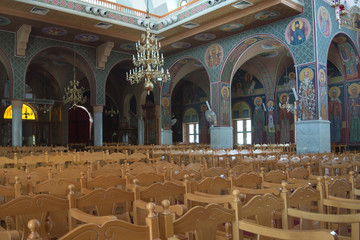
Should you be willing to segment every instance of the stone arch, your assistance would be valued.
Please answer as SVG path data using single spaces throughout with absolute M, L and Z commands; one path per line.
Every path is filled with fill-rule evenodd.
M 9 58 L 5 52 L 1 47 L 0 49 L 0 61 L 4 66 L 9 79 L 9 87 L 12 86 L 13 88 L 14 84 L 14 77 L 13 72 L 12 65 Z M 9 90 L 10 92 L 10 96 L 8 97 L 12 98 L 13 96 L 13 92 L 10 88 Z
M 271 39 L 281 43 L 287 50 L 290 54 L 295 64 L 296 60 L 294 56 L 286 43 L 277 37 L 273 35 L 267 34 L 256 34 L 247 37 L 238 42 L 229 52 L 225 58 L 222 64 L 219 76 L 219 82 L 231 82 L 232 78 L 235 73 L 236 66 L 242 65 L 241 62 L 246 60 L 241 58 L 253 45 L 267 39 Z M 266 87 L 268 86 L 263 86 Z
M 74 61 L 73 56 L 74 51 L 76 55 L 75 58 L 75 64 L 77 68 L 81 70 L 81 71 L 87 79 L 89 84 L 91 94 L 90 104 L 95 106 L 96 102 L 96 83 L 95 74 L 93 69 L 88 61 L 80 52 L 75 49 L 69 47 L 63 46 L 49 46 L 51 47 L 46 47 L 42 49 L 35 54 L 33 54 L 27 63 L 26 70 L 30 67 L 29 66 L 34 59 L 35 58 L 40 55 L 40 54 L 50 50 L 57 50 L 62 51 L 67 53 L 67 55 L 65 55 L 65 62 L 66 62 L 72 65 Z M 59 84 L 60 86 L 64 86 L 60 83 Z M 26 73 L 25 74 L 25 78 L 26 80 Z M 25 80 L 24 84 L 26 84 Z
M 161 93 L 171 95 L 174 88 L 181 79 L 189 73 L 198 69 L 202 67 L 206 70 L 205 66 L 201 60 L 195 57 L 191 56 L 182 56 L 174 61 L 169 67 L 169 71 L 171 75 L 171 81 L 167 82 L 163 85 Z M 183 67 L 184 67 L 190 63 L 192 61 L 194 61 L 192 62 L 200 65 L 197 67 L 194 65 L 192 69 L 190 66 L 187 66 L 187 71 L 180 71 L 181 69 L 184 70 Z M 209 81 L 209 87 L 210 85 L 210 77 L 208 71 L 206 71 Z M 189 61 L 185 63 L 184 64 L 185 61 Z
M 332 38 L 327 47 L 327 49 L 328 49 L 326 54 L 327 54 L 326 58 L 328 61 L 330 54 L 329 56 L 330 49 L 331 51 L 331 46 L 335 38 L 341 36 L 339 35 L 343 35 L 347 38 L 346 39 L 350 44 L 355 52 L 356 57 L 359 59 L 359 53 L 357 48 L 356 45 L 353 40 L 347 33 L 343 32 L 336 32 L 338 33 L 334 34 Z M 340 68 L 342 71 L 342 73 L 344 77 L 344 81 L 348 80 L 346 76 L 346 69 L 345 69 L 343 64 L 342 65 L 341 68 L 337 65 L 337 64 L 333 62 L 333 64 L 337 66 L 340 71 Z M 343 63 L 341 57 L 338 49 L 336 49 L 339 56 L 340 62 Z M 358 78 L 360 76 L 359 74 Z

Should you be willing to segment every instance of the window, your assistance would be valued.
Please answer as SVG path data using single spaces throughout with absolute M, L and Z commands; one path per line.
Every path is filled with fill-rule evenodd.
M 252 142 L 251 122 L 251 120 L 249 119 L 238 119 L 240 120 L 235 120 L 236 126 L 236 140 L 237 144 L 241 145 L 246 144 L 251 144 Z
M 189 143 L 199 143 L 199 124 L 197 123 L 191 123 L 189 124 L 188 125 L 188 129 Z

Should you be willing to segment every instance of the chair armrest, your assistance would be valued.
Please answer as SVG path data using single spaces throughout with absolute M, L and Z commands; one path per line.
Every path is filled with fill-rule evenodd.
M 275 237 L 278 239 L 314 239 L 329 240 L 333 240 L 334 238 L 332 234 L 331 235 L 330 230 L 292 230 L 278 229 L 264 226 L 244 220 L 240 220 L 242 221 L 239 221 L 239 229 L 245 231 L 249 232 L 263 236 L 270 237 Z
M 360 213 L 352 214 L 327 214 L 317 213 L 299 210 L 298 209 L 288 208 L 287 211 L 288 216 L 294 217 L 302 219 L 306 219 L 314 221 L 326 222 L 337 223 L 360 223 Z
M 330 196 L 329 197 L 328 199 L 323 199 L 323 204 L 327 206 L 337 207 L 340 208 L 356 210 L 360 210 L 360 200 L 356 199 L 350 199 L 338 197 Z
M 212 203 L 223 204 L 228 203 L 233 201 L 234 197 L 231 195 L 216 195 L 204 193 L 196 192 L 194 193 L 186 193 L 185 196 L 186 199 L 192 201 L 204 203 Z
M 89 214 L 86 213 L 76 208 L 71 208 L 73 209 L 69 209 L 69 215 L 73 218 L 82 222 L 87 223 L 93 223 L 99 225 L 103 224 L 106 221 L 113 220 L 117 220 L 116 216 L 112 215 L 104 216 L 96 216 Z

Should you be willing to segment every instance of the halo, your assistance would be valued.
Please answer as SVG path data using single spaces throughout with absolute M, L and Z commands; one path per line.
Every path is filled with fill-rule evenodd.
M 326 82 L 326 78 L 325 71 L 322 69 L 320 69 L 318 74 L 319 78 L 318 76 L 319 80 L 320 81 L 321 81 L 321 77 L 320 77 L 323 72 L 324 76 L 324 82 Z
M 339 87 L 335 86 L 334 86 L 330 88 L 329 91 L 329 95 L 331 98 L 331 93 L 334 91 L 336 91 L 336 97 L 338 98 L 340 95 L 340 91 Z
M 295 80 L 296 76 L 294 72 L 290 72 L 288 76 L 290 78 L 288 79 L 293 79 L 294 78 Z M 292 78 L 292 76 L 293 76 L 293 77 Z
M 201 112 L 204 112 L 208 109 L 207 108 L 206 104 L 202 104 L 201 107 Z
M 280 96 L 279 101 L 282 103 L 283 96 L 286 96 L 288 102 L 289 98 L 289 95 L 286 93 L 282 93 Z
M 247 76 L 251 76 L 250 77 L 251 80 L 252 78 L 253 77 L 251 73 L 247 72 L 244 77 L 245 79 L 246 80 L 247 80 Z
M 229 88 L 228 90 L 227 86 L 223 86 L 221 89 L 221 93 L 222 97 L 223 97 L 225 98 L 224 93 L 225 88 L 228 92 L 229 95 Z M 227 97 L 229 97 L 228 95 Z
M 167 97 L 163 97 L 161 103 L 162 101 L 162 106 L 164 106 L 164 104 L 166 101 L 169 106 L 169 99 Z
M 305 71 L 309 71 L 309 79 L 312 80 L 313 80 L 314 76 L 314 73 L 312 69 L 308 68 L 304 68 L 300 73 L 300 80 L 302 81 L 304 80 L 304 76 L 303 75 Z
M 295 31 L 295 24 L 298 20 L 299 24 L 299 29 L 302 29 L 303 27 L 303 21 L 299 19 L 295 19 L 292 24 L 292 30 Z
M 267 104 L 268 107 L 271 108 L 274 106 L 274 102 L 271 100 L 269 100 Z
M 355 94 L 359 94 L 360 90 L 360 85 L 356 83 L 352 83 L 348 88 L 348 92 L 350 95 L 354 95 L 353 94 L 351 91 L 351 89 L 355 87 L 356 89 L 357 87 L 357 93 Z
M 333 41 L 339 44 L 344 44 L 346 41 L 346 37 L 344 36 L 336 36 L 338 37 L 334 37 Z
M 260 97 L 256 97 L 254 100 L 254 105 L 256 106 L 257 99 L 258 100 L 260 100 L 260 106 L 263 102 L 262 103 L 262 98 Z

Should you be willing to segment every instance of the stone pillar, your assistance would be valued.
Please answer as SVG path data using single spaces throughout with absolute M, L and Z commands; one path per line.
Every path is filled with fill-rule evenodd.
M 231 122 L 231 106 L 230 85 L 227 83 L 212 83 L 211 88 L 211 108 L 215 113 L 218 121 L 214 122 L 214 126 L 210 127 L 210 142 L 211 148 L 218 149 L 224 149 L 233 148 L 233 130 Z
M 233 148 L 233 128 L 231 127 L 210 127 L 210 136 L 211 148 L 214 149 L 224 149 Z
M 331 151 L 330 136 L 330 121 L 326 120 L 310 120 L 306 121 L 296 121 L 296 146 L 297 154 L 316 153 L 323 153 Z
M 17 146 L 21 147 L 22 145 L 22 109 L 23 101 L 21 100 L 13 100 L 11 101 L 12 107 L 12 146 Z
M 94 116 L 94 146 L 102 146 L 103 144 L 103 106 L 93 106 Z
M 142 116 L 138 116 L 138 141 L 138 145 L 144 145 L 144 120 Z
M 172 142 L 172 130 L 161 129 L 161 145 L 170 145 L 174 144 Z

